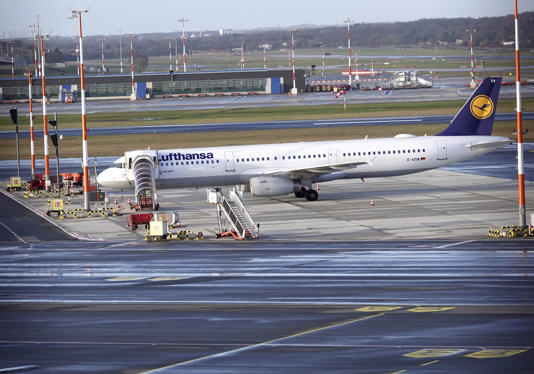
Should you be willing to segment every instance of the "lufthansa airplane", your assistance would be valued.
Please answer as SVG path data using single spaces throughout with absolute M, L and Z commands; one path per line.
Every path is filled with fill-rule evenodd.
M 433 136 L 420 136 L 401 134 L 388 138 L 270 144 L 157 150 L 143 150 L 128 152 L 111 167 L 98 174 L 98 182 L 103 188 L 118 189 L 136 189 L 136 182 L 132 166 L 132 155 L 147 155 L 152 164 L 154 186 L 158 188 L 211 187 L 234 185 L 247 185 L 254 196 L 275 196 L 295 193 L 296 197 L 313 201 L 318 199 L 318 192 L 313 189 L 313 184 L 341 179 L 353 179 L 394 176 L 415 173 L 448 165 L 486 154 L 511 141 L 505 137 L 491 136 L 501 82 L 501 78 L 485 78 L 443 132 Z

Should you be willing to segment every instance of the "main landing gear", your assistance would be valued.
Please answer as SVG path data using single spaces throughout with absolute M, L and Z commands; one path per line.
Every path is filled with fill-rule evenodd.
M 300 198 L 304 198 L 304 197 L 309 201 L 316 201 L 318 198 L 318 193 L 316 190 L 310 189 L 306 189 L 305 187 L 301 187 L 301 190 L 296 192 L 295 193 L 295 197 Z

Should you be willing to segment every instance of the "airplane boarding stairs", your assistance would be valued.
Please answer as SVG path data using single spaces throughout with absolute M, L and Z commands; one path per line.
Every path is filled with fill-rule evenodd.
M 236 191 L 231 190 L 225 194 L 221 189 L 217 188 L 208 191 L 208 202 L 216 205 L 219 224 L 219 233 L 217 237 L 232 236 L 236 239 L 254 239 L 259 237 L 259 227 L 253 220 L 244 205 L 241 199 Z M 232 225 L 232 230 L 225 229 L 226 223 Z

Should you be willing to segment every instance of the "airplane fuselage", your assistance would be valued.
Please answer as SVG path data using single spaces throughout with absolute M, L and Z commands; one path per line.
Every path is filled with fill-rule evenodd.
M 302 185 L 341 179 L 383 177 L 415 173 L 444 166 L 476 157 L 493 151 L 498 145 L 483 147 L 471 147 L 471 144 L 505 142 L 509 138 L 490 136 L 419 136 L 399 135 L 394 138 L 366 139 L 235 146 L 162 150 L 157 151 L 156 184 L 157 188 L 173 188 L 248 184 L 251 178 L 288 171 L 326 167 L 333 165 L 356 163 L 355 167 L 343 168 L 343 170 L 315 174 L 310 177 L 304 174 L 299 178 L 298 171 L 291 179 L 301 179 Z M 118 178 L 115 182 L 108 182 L 105 187 L 123 189 L 134 188 L 133 179 Z

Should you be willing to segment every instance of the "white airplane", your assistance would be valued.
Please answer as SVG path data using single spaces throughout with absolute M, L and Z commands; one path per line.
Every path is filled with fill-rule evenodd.
M 142 150 L 127 152 L 115 164 L 98 175 L 98 182 L 103 188 L 118 189 L 136 189 L 136 193 L 144 188 L 143 184 L 151 184 L 155 194 L 155 188 L 212 187 L 234 185 L 247 185 L 254 196 L 276 196 L 294 193 L 296 197 L 313 201 L 318 199 L 318 192 L 313 189 L 313 184 L 341 179 L 353 179 L 394 176 L 415 173 L 448 165 L 486 154 L 509 142 L 510 138 L 491 136 L 500 87 L 501 78 L 486 78 L 467 101 L 445 130 L 435 136 L 419 136 L 402 134 L 387 138 L 269 144 L 238 146 L 208 147 L 164 150 Z M 135 168 L 138 160 L 144 160 L 143 168 Z

